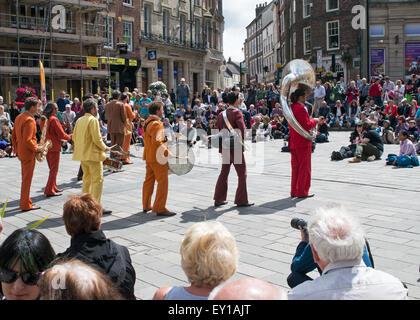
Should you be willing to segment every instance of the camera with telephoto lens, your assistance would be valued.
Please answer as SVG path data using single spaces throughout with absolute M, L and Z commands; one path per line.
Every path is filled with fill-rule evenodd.
M 307 229 L 307 222 L 305 220 L 297 218 L 293 218 L 291 221 L 291 227 L 295 229 L 300 230 L 299 227 L 300 227 L 305 230 Z

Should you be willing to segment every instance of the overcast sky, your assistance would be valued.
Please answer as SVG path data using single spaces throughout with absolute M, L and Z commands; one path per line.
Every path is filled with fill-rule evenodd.
M 224 41 L 224 54 L 226 61 L 231 57 L 233 61 L 240 62 L 244 60 L 244 56 L 242 50 L 244 42 L 246 38 L 246 26 L 248 26 L 255 17 L 255 8 L 257 4 L 270 1 L 268 0 L 262 1 L 254 0 L 223 0 L 223 12 L 225 20 Z

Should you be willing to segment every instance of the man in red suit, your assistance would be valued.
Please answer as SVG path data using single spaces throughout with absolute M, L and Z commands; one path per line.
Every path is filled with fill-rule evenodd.
M 44 191 L 44 193 L 47 197 L 60 196 L 62 191 L 57 187 L 56 182 L 59 166 L 60 159 L 61 143 L 63 139 L 68 141 L 72 138 L 65 133 L 57 117 L 58 112 L 58 108 L 57 104 L 53 102 L 49 102 L 46 106 L 43 115 L 48 119 L 46 135 L 46 141 L 51 140 L 52 146 L 49 150 L 46 157 L 50 171 L 48 181 Z M 46 122 L 42 121 L 40 126 L 42 130 Z
M 40 209 L 40 207 L 33 204 L 30 198 L 30 189 L 35 166 L 35 157 L 36 153 L 44 152 L 44 148 L 37 145 L 36 131 L 37 132 L 34 116 L 37 113 L 40 106 L 40 101 L 35 98 L 31 97 L 26 99 L 24 104 L 25 112 L 19 115 L 16 119 L 14 128 L 12 132 L 12 144 L 21 163 L 22 181 L 21 189 L 20 208 L 23 211 L 27 211 Z
M 249 207 L 255 204 L 248 202 L 248 198 L 246 182 L 247 175 L 245 158 L 243 153 L 244 151 L 242 144 L 237 141 L 235 144 L 234 149 L 228 150 L 222 148 L 223 143 L 219 147 L 219 153 L 221 153 L 223 162 L 222 169 L 217 182 L 214 196 L 215 206 L 218 207 L 227 204 L 226 200 L 228 187 L 228 177 L 232 163 L 233 164 L 238 176 L 238 185 L 235 200 L 235 204 L 239 207 Z M 239 102 L 238 93 L 232 92 L 227 95 L 228 108 L 226 110 L 226 116 L 233 129 L 241 135 L 240 140 L 244 141 L 246 127 L 244 121 L 242 112 L 238 108 Z M 229 130 L 223 116 L 224 112 L 220 112 L 218 115 L 217 126 L 218 130 Z
M 292 176 L 291 187 L 291 197 L 304 198 L 314 197 L 314 195 L 309 193 L 311 182 L 311 165 L 312 141 L 309 140 L 303 137 L 294 130 L 289 123 L 289 128 L 290 132 L 289 137 L 289 146 L 291 153 Z M 304 105 L 306 98 L 306 94 L 304 89 L 299 88 L 291 95 L 292 105 L 292 111 L 296 119 L 303 128 L 308 131 L 311 129 L 316 127 L 318 119 L 310 119 L 308 112 Z

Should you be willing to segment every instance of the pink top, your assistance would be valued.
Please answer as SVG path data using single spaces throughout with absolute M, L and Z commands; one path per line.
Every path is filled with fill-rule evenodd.
M 417 154 L 413 143 L 408 139 L 406 139 L 406 140 L 400 143 L 400 156 L 413 156 L 417 157 Z

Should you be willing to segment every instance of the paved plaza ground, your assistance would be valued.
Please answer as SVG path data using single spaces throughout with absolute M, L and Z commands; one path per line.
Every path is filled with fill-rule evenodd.
M 124 172 L 113 174 L 106 172 L 102 199 L 104 207 L 113 211 L 112 215 L 103 217 L 102 228 L 106 235 L 119 244 L 127 246 L 137 273 L 136 296 L 140 299 L 151 299 L 156 289 L 162 286 L 183 285 L 187 283 L 180 262 L 179 248 L 186 230 L 197 221 L 216 220 L 224 224 L 236 237 L 240 253 L 240 261 L 236 278 L 248 276 L 264 279 L 288 290 L 286 279 L 290 271 L 290 264 L 301 234 L 290 227 L 290 220 L 294 217 L 309 219 L 316 209 L 331 202 L 344 204 L 350 212 L 359 217 L 370 242 L 376 268 L 390 273 L 405 282 L 409 290 L 410 299 L 420 299 L 419 267 L 420 261 L 420 169 L 397 169 L 386 167 L 384 159 L 388 153 L 397 153 L 400 146 L 386 146 L 383 160 L 370 163 L 350 164 L 346 161 L 330 162 L 330 152 L 348 144 L 349 132 L 332 132 L 329 144 L 318 145 L 312 159 L 312 191 L 317 197 L 301 201 L 290 199 L 290 153 L 281 153 L 282 141 L 262 142 L 251 146 L 255 149 L 247 153 L 248 169 L 248 188 L 249 200 L 257 205 L 250 208 L 236 208 L 233 203 L 238 178 L 232 166 L 230 177 L 228 199 L 229 205 L 217 209 L 213 207 L 213 193 L 219 171 L 217 151 L 213 149 L 209 155 L 207 148 L 198 148 L 200 162 L 189 175 L 181 177 L 171 175 L 169 181 L 168 209 L 176 211 L 179 215 L 169 218 L 160 218 L 142 213 L 141 199 L 142 185 L 145 173 L 145 163 L 139 159 L 132 159 L 134 165 L 124 167 Z M 1 242 L 17 228 L 25 227 L 49 215 L 49 219 L 37 229 L 49 238 L 56 252 L 63 252 L 71 243 L 61 219 L 63 205 L 69 195 L 81 193 L 81 183 L 75 179 L 80 164 L 71 160 L 72 154 L 62 155 L 57 185 L 65 190 L 63 197 L 47 198 L 42 194 L 48 177 L 48 163 L 37 163 L 31 190 L 32 200 L 43 209 L 25 213 L 19 212 L 20 182 L 20 162 L 16 159 L 0 159 L 0 204 L 9 197 L 9 203 L 4 219 L 5 230 L 1 236 Z M 132 148 L 133 152 L 140 156 L 143 151 Z M 260 159 L 255 163 L 256 153 Z M 319 276 L 315 271 L 310 276 Z

